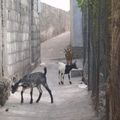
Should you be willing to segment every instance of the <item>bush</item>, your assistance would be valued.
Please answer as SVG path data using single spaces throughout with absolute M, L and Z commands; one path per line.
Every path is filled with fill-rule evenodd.
M 0 80 L 0 105 L 3 106 L 5 105 L 6 101 L 7 101 L 9 96 L 10 96 L 10 81 L 8 79 L 2 78 Z

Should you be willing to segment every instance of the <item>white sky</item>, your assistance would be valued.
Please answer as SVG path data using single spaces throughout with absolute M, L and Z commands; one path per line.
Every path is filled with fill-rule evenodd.
M 55 7 L 63 10 L 68 11 L 70 10 L 70 0 L 41 0 L 41 2 L 48 4 Z

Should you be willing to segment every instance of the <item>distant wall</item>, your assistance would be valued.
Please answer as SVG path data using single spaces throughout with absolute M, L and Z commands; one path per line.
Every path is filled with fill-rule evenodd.
M 66 31 L 69 31 L 70 29 L 70 13 L 62 10 L 60 9 L 58 9 L 43 3 L 41 3 L 41 7 L 40 20 L 40 30 L 41 40 L 44 41 L 53 37 L 62 33 Z

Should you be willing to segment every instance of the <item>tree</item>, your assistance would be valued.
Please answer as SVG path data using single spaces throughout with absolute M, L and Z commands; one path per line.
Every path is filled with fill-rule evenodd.
M 109 101 L 110 107 L 110 120 L 120 120 L 120 1 L 118 0 L 112 0 L 112 42 L 111 46 L 112 44 L 111 57 L 111 69 L 109 83 L 109 97 L 110 103 Z

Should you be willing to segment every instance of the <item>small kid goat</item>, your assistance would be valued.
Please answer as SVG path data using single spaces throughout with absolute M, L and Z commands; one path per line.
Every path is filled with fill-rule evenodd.
M 65 56 L 67 64 L 67 65 L 71 65 L 72 63 L 73 56 L 71 48 L 64 49 L 65 51 Z
M 71 80 L 70 79 L 70 72 L 73 68 L 76 69 L 77 69 L 76 62 L 72 63 L 71 65 L 67 65 L 61 62 L 58 62 L 58 67 L 59 71 L 58 72 L 60 80 L 59 84 L 64 84 L 64 78 L 65 74 L 68 74 L 69 83 L 72 84 Z
M 33 96 L 32 98 L 33 94 L 33 88 L 36 87 L 37 87 L 37 88 L 39 92 L 39 96 L 36 102 L 37 103 L 38 103 L 42 95 L 42 92 L 41 85 L 43 85 L 49 93 L 51 98 L 51 103 L 53 103 L 53 98 L 52 93 L 48 86 L 47 81 L 46 75 L 47 71 L 47 69 L 48 68 L 44 67 L 44 73 L 40 72 L 37 72 L 25 75 L 25 76 L 13 85 L 12 86 L 12 93 L 15 93 L 20 85 L 22 87 L 21 96 L 21 103 L 25 102 L 24 101 L 23 96 L 24 91 L 28 88 L 29 88 L 31 89 L 30 94 L 31 97 L 30 104 L 34 103 L 33 102 Z

